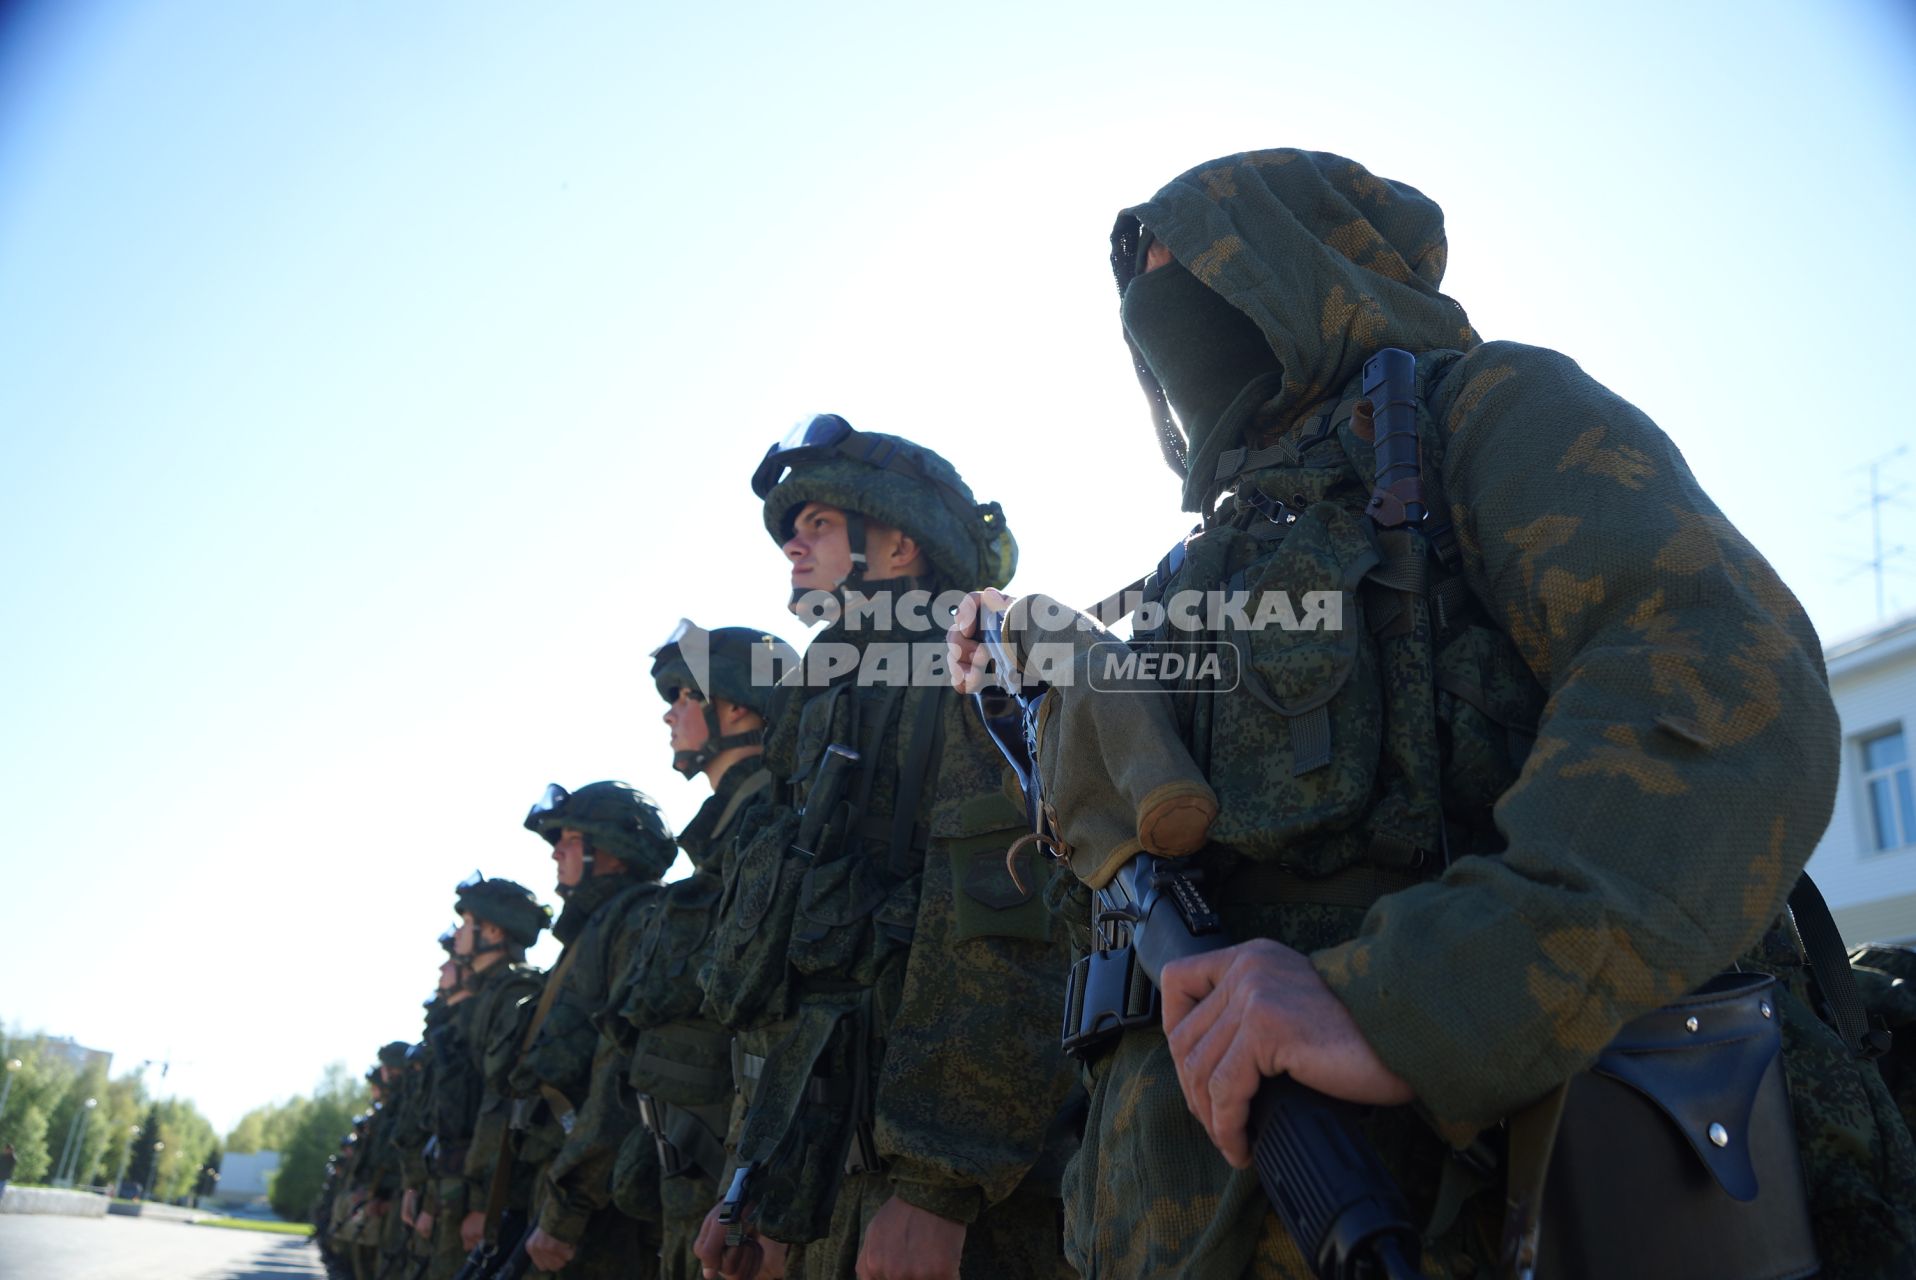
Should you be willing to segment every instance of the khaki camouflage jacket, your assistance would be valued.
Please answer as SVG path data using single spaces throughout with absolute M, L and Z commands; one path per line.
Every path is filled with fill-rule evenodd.
M 1313 961 L 1379 1053 L 1447 1132 L 1461 1136 L 1494 1122 L 1587 1065 L 1624 1022 L 1696 987 L 1752 944 L 1774 917 L 1827 822 L 1836 781 L 1839 738 L 1815 632 L 1792 594 L 1703 492 L 1674 444 L 1642 413 L 1552 350 L 1479 340 L 1457 305 L 1438 291 L 1446 252 L 1440 211 L 1420 194 L 1336 157 L 1281 150 L 1237 156 L 1184 176 L 1121 218 L 1113 249 L 1120 276 L 1141 222 L 1196 278 L 1258 325 L 1282 371 L 1249 439 L 1193 442 L 1186 500 L 1203 506 L 1233 460 L 1218 444 L 1263 448 L 1235 479 L 1234 511 L 1285 527 L 1257 553 L 1250 588 L 1346 593 L 1343 630 L 1270 628 L 1247 639 L 1246 687 L 1192 718 L 1223 808 L 1213 837 L 1307 875 L 1324 875 L 1410 843 L 1379 838 L 1378 807 L 1437 849 L 1426 762 L 1438 735 L 1391 725 L 1393 688 L 1426 679 L 1430 648 L 1391 644 L 1376 601 L 1352 591 L 1378 541 L 1343 486 L 1371 475 L 1371 442 L 1350 412 L 1365 359 L 1384 346 L 1417 354 L 1422 458 L 1437 516 L 1450 525 L 1477 633 L 1450 645 L 1436 679 L 1444 727 L 1456 740 L 1443 809 L 1455 821 L 1485 830 L 1496 857 L 1455 857 L 1440 875 L 1377 901 L 1352 940 L 1314 950 Z M 1177 588 L 1232 585 L 1238 567 L 1197 541 Z

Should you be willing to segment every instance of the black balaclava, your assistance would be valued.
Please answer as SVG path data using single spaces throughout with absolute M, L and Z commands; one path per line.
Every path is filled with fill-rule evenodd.
M 1133 278 L 1123 296 L 1121 314 L 1126 333 L 1161 384 L 1186 437 L 1186 499 L 1209 494 L 1220 454 L 1243 443 L 1243 430 L 1260 408 L 1280 391 L 1283 370 L 1256 323 L 1175 261 Z

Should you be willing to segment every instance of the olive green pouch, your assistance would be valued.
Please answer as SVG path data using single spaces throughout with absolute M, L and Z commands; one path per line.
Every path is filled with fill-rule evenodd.
M 987 794 L 974 797 L 958 807 L 935 838 L 951 866 L 956 937 L 959 942 L 981 937 L 1007 937 L 1043 941 L 1050 937 L 1051 918 L 1040 891 L 1047 875 L 1034 842 L 1027 841 L 1014 853 L 1010 852 L 1026 833 L 1022 817 L 1002 795 Z

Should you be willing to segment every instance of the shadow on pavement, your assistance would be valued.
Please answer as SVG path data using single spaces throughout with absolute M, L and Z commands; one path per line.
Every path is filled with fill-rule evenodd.
M 290 1238 L 276 1242 L 270 1249 L 234 1269 L 207 1273 L 204 1280 L 282 1280 L 286 1277 L 322 1277 L 326 1274 L 317 1249 L 305 1238 Z

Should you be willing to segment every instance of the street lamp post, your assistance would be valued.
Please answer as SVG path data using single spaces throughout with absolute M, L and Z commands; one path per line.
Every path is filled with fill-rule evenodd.
M 81 1108 L 77 1108 L 71 1123 L 54 1180 L 56 1184 L 64 1183 L 70 1186 L 77 1169 L 79 1145 L 75 1138 L 82 1132 L 82 1120 L 89 1120 L 92 1109 L 97 1106 L 97 1098 L 87 1098 Z
M 18 1058 L 12 1058 L 5 1061 L 5 1076 L 4 1083 L 0 1085 L 0 1116 L 4 1116 L 7 1099 L 13 1083 L 15 1075 L 23 1066 L 22 1060 Z
M 123 1148 L 122 1158 L 111 1192 L 113 1198 L 119 1198 L 122 1193 L 130 1160 L 132 1146 L 140 1131 L 141 1126 L 136 1123 L 129 1127 L 127 1140 Z
M 159 1180 L 161 1154 L 164 1148 L 164 1142 L 156 1140 L 153 1149 L 148 1185 L 146 1189 L 146 1199 L 156 1199 Z

